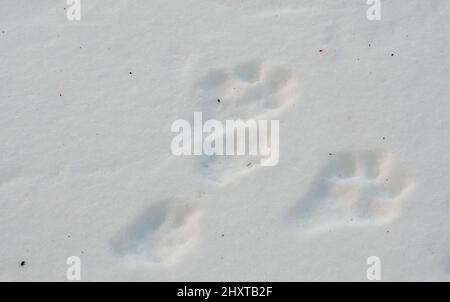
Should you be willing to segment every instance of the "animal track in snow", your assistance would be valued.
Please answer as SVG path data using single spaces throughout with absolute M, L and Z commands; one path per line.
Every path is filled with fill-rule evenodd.
M 211 119 L 215 119 L 223 121 L 227 119 L 235 120 L 240 119 L 244 120 L 255 119 L 276 110 L 284 108 L 288 104 L 294 101 L 298 96 L 298 83 L 292 72 L 288 69 L 267 63 L 260 60 L 252 60 L 238 65 L 231 69 L 220 68 L 212 70 L 205 75 L 197 84 L 195 88 L 195 110 L 203 112 L 204 118 Z
M 131 261 L 140 261 L 152 263 L 172 264 L 176 261 L 195 244 L 199 229 L 199 211 L 194 207 L 169 200 L 165 200 L 147 209 L 142 213 L 127 227 L 112 240 L 112 247 L 115 253 Z
M 261 156 L 241 155 L 240 156 L 234 155 L 211 155 L 213 156 L 201 155 L 196 164 L 196 168 L 199 172 L 201 176 L 211 183 L 223 185 L 230 183 L 235 179 L 246 174 L 254 169 L 256 165 L 260 164 Z
M 296 76 L 288 69 L 256 59 L 236 65 L 231 69 L 222 68 L 211 70 L 195 85 L 194 102 L 194 111 L 202 112 L 204 120 L 214 119 L 224 122 L 228 120 L 254 120 L 269 119 L 274 117 L 296 100 L 299 96 L 298 82 Z M 203 155 L 197 162 L 197 169 L 206 179 L 218 183 L 225 183 L 252 170 L 256 166 L 260 165 L 261 156 L 233 156 L 227 155 L 209 156 Z
M 398 166 L 390 154 L 380 151 L 359 151 L 332 155 L 329 164 L 323 168 L 307 193 L 294 208 L 290 215 L 293 222 L 308 230 L 325 231 L 336 227 L 350 225 L 377 225 L 386 223 L 399 216 L 401 208 L 401 202 L 411 185 L 410 181 L 402 168 Z

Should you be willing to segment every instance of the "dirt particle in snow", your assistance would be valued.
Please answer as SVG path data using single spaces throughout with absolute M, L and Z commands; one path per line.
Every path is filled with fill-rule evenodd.
M 222 233 L 221 236 L 222 237 L 224 237 L 226 235 Z
M 132 75 L 132 72 L 130 70 L 129 74 Z
M 220 103 L 222 101 L 219 99 L 217 99 L 217 102 Z
M 319 49 L 319 52 L 322 53 L 324 52 L 324 49 Z
M 60 92 L 59 96 L 61 97 L 62 95 Z
M 391 53 L 391 57 L 395 56 L 394 55 L 394 53 Z
M 21 267 L 25 266 L 26 262 L 24 260 L 20 262 L 20 266 L 23 266 Z
M 333 153 L 330 153 L 327 155 L 332 156 L 333 156 Z
M 382 140 L 385 140 L 386 138 L 387 137 L 382 137 Z

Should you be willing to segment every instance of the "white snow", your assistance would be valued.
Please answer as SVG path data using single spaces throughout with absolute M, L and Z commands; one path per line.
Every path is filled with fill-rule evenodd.
M 368 21 L 366 0 L 193 0 L 177 1 L 155 0 L 81 0 L 81 21 L 68 21 L 66 14 L 70 6 L 63 0 L 1 0 L 0 5 L 0 281 L 66 281 L 67 259 L 77 255 L 81 261 L 81 281 L 366 281 L 367 259 L 375 255 L 381 260 L 381 281 L 450 281 L 450 2 L 446 0 L 381 0 L 381 21 Z M 262 167 L 255 158 L 241 157 L 174 156 L 171 152 L 171 124 L 178 119 L 191 120 L 196 110 L 208 118 L 274 119 L 280 121 L 279 165 Z

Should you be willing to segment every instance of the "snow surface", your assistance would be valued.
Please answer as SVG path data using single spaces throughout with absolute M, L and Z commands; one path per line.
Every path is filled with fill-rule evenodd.
M 382 1 L 381 21 L 368 21 L 366 0 L 248 0 L 190 0 L 180 1 L 150 0 L 81 1 L 81 21 L 68 21 L 65 0 L 0 0 L 0 281 L 66 281 L 67 257 L 79 256 L 83 281 L 117 280 L 178 281 L 293 281 L 366 280 L 367 257 L 380 257 L 383 281 L 450 281 L 450 46 L 450 1 L 400 0 Z M 280 161 L 275 167 L 263 167 L 241 158 L 178 157 L 171 154 L 172 124 L 177 119 L 192 120 L 194 110 L 212 118 L 240 117 L 246 120 L 263 116 L 280 121 Z M 242 102 L 238 107 L 226 107 L 232 100 Z M 240 89 L 239 98 L 234 97 L 232 89 Z

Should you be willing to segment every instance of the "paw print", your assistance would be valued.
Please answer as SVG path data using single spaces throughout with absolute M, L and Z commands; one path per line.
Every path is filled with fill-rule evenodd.
M 297 204 L 291 218 L 297 224 L 307 229 L 326 230 L 345 225 L 377 225 L 389 222 L 399 216 L 401 209 L 401 203 L 405 194 L 412 185 L 404 171 L 395 162 L 390 154 L 380 151 L 362 151 L 331 155 L 331 162 L 321 171 L 305 197 Z
M 201 111 L 207 119 L 216 119 L 220 120 L 233 119 L 233 120 L 240 119 L 246 120 L 251 119 L 256 119 L 262 115 L 284 107 L 295 100 L 298 96 L 298 91 L 297 80 L 291 71 L 282 67 L 271 65 L 260 60 L 253 60 L 239 64 L 231 69 L 215 69 L 207 73 L 205 77 L 200 80 L 195 87 L 195 102 L 196 111 Z
M 199 230 L 199 212 L 195 207 L 170 200 L 165 200 L 158 203 L 144 211 L 112 239 L 111 245 L 115 254 L 127 261 L 134 262 L 140 262 L 158 264 L 170 264 L 174 263 L 188 251 L 195 243 Z
M 227 120 L 242 120 L 279 119 L 279 113 L 290 104 L 294 102 L 299 96 L 298 83 L 296 76 L 288 69 L 255 59 L 237 65 L 229 69 L 224 68 L 211 70 L 195 85 L 194 106 L 194 111 L 202 112 L 204 120 L 216 119 L 223 122 Z M 248 155 L 242 156 L 205 156 L 198 158 L 195 168 L 205 181 L 221 184 L 225 184 L 251 171 L 261 163 L 261 155 L 252 156 Z

